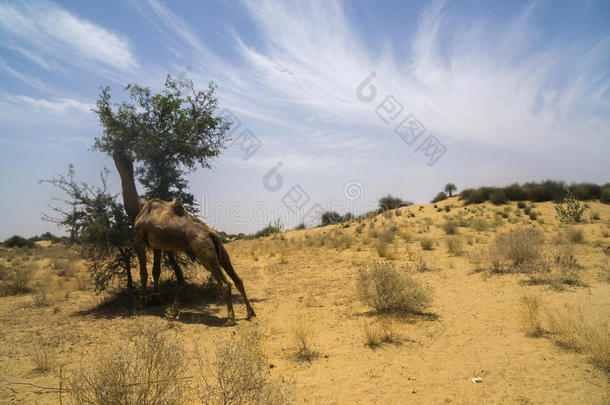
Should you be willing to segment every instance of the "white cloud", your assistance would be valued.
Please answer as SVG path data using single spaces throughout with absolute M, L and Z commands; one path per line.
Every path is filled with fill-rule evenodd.
M 6 42 L 14 42 L 25 43 L 39 53 L 35 56 L 40 64 L 42 60 L 41 53 L 65 63 L 78 65 L 84 61 L 124 71 L 132 70 L 138 66 L 137 60 L 130 50 L 128 41 L 119 35 L 106 29 L 74 15 L 51 3 L 43 2 L 27 2 L 19 4 L 9 3 L 0 4 L 0 32 L 4 33 Z M 31 50 L 26 56 L 32 59 L 33 54 Z
M 64 113 L 74 111 L 84 114 L 89 114 L 94 105 L 89 103 L 84 103 L 68 98 L 58 98 L 53 101 L 41 98 L 37 99 L 22 95 L 12 97 L 12 102 L 37 110 L 46 110 L 55 113 Z

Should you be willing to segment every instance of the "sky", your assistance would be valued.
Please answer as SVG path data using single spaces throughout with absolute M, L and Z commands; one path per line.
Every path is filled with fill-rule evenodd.
M 55 224 L 40 219 L 63 195 L 41 180 L 67 172 L 68 165 L 73 163 L 78 179 L 98 185 L 100 170 L 110 168 L 110 189 L 120 193 L 120 182 L 110 157 L 91 149 L 94 138 L 103 134 L 92 108 L 102 87 L 110 86 L 114 101 L 126 100 L 125 85 L 134 82 L 160 91 L 167 75 L 189 80 L 202 90 L 212 81 L 217 85 L 218 113 L 233 122 L 230 143 L 209 169 L 200 169 L 189 175 L 190 189 L 199 203 L 199 215 L 212 227 L 232 233 L 253 232 L 279 219 L 286 228 L 302 223 L 314 226 L 322 210 L 358 213 L 374 209 L 380 197 L 390 194 L 418 203 L 426 203 L 450 181 L 461 188 L 551 179 L 605 183 L 610 181 L 610 3 L 606 1 L 342 1 L 214 1 L 110 0 L 102 2 L 0 0 L 0 211 L 3 215 L 0 240 L 15 234 L 29 236 L 46 231 L 62 234 Z

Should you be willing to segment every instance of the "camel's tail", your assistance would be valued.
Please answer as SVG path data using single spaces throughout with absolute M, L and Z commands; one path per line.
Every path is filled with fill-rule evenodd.
M 214 244 L 219 262 L 221 266 L 227 273 L 231 278 L 235 280 L 236 274 L 231 262 L 229 255 L 224 246 L 219 236 L 214 232 L 210 232 L 210 235 Z

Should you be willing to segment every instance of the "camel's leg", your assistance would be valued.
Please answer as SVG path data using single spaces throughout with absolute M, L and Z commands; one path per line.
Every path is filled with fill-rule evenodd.
M 138 259 L 139 263 L 140 271 L 140 276 L 142 287 L 142 294 L 146 297 L 146 287 L 148 275 L 147 271 L 146 262 L 146 247 L 144 243 L 136 238 L 134 245 Z
M 225 298 L 228 314 L 227 320 L 224 325 L 227 326 L 231 326 L 235 325 L 235 316 L 232 301 L 231 290 L 231 286 L 230 284 L 222 272 L 222 270 L 217 261 L 213 260 L 204 260 L 206 261 L 200 259 L 203 265 L 208 269 L 219 284 L 222 292 Z
M 182 271 L 177 262 L 174 255 L 174 252 L 170 251 L 165 252 L 167 253 L 168 260 L 175 273 L 177 280 L 180 285 L 183 285 L 185 281 Z
M 156 248 L 153 252 L 153 272 L 154 288 L 154 292 L 156 295 L 159 294 L 159 282 L 161 271 L 161 255 L 162 251 L 157 249 Z
M 248 319 L 256 315 L 247 297 L 244 286 L 242 281 L 233 268 L 227 253 L 226 250 L 223 255 L 221 251 L 221 256 L 220 261 L 222 266 L 233 281 L 236 287 L 240 293 L 243 299 L 247 309 Z

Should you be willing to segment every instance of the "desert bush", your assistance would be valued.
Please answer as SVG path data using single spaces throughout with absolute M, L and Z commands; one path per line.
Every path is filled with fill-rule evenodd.
M 292 330 L 293 342 L 296 353 L 296 357 L 300 360 L 310 360 L 318 356 L 318 352 L 316 351 L 314 342 L 316 334 L 312 323 L 310 320 L 303 318 L 299 318 L 294 325 Z
M 197 353 L 197 358 L 200 370 L 201 382 L 199 389 L 199 397 L 204 404 L 263 404 L 268 405 L 289 403 L 291 399 L 290 390 L 278 380 L 270 378 L 268 361 L 262 349 L 260 334 L 256 329 L 247 329 L 239 332 L 216 349 L 214 360 L 210 362 Z
M 342 233 L 340 233 L 332 237 L 331 236 L 328 240 L 328 245 L 337 249 L 340 250 L 348 249 L 351 245 L 353 242 L 353 237 L 350 235 Z
M 595 211 L 591 213 L 591 220 L 600 220 L 600 213 L 597 211 Z
M 519 202 L 518 202 L 517 206 L 519 207 L 517 208 L 524 209 L 526 208 L 526 203 L 521 201 Z
M 270 236 L 276 234 L 281 233 L 283 229 L 283 225 L 282 225 L 280 220 L 279 219 L 274 222 L 275 223 L 270 223 L 265 227 L 254 234 L 254 238 L 257 238 Z
M 386 228 L 381 232 L 379 234 L 379 240 L 385 243 L 392 243 L 394 240 L 395 235 L 396 231 L 396 228 L 392 227 L 390 228 Z
M 544 236 L 542 232 L 535 228 L 519 228 L 506 233 L 501 233 L 496 236 L 494 241 L 490 248 L 490 252 L 497 255 L 500 260 L 509 262 L 513 269 L 522 270 L 526 267 L 534 264 L 542 258 L 541 247 L 544 241 Z
M 580 222 L 584 213 L 586 208 L 580 203 L 579 203 L 571 193 L 567 193 L 569 194 L 563 199 L 561 203 L 557 204 L 555 207 L 558 219 L 563 223 L 570 224 Z
M 544 331 L 540 314 L 542 306 L 542 301 L 539 296 L 532 294 L 525 294 L 520 299 L 520 313 L 522 325 L 528 335 L 536 337 L 541 335 Z
M 454 256 L 458 256 L 462 254 L 463 252 L 463 243 L 462 239 L 458 236 L 452 236 L 445 239 L 445 244 L 449 253 L 450 254 Z
M 5 281 L 0 286 L 0 296 L 7 295 L 13 295 L 26 293 L 31 290 L 31 282 L 36 269 L 33 263 L 19 259 L 11 262 L 11 266 L 6 270 L 6 274 L 4 276 Z
M 397 270 L 393 264 L 386 262 L 374 263 L 368 268 L 363 268 L 359 271 L 359 275 L 357 283 L 357 291 L 359 299 L 365 304 L 370 306 L 375 309 L 378 313 L 384 313 L 396 311 L 403 312 L 419 312 L 427 308 L 431 302 L 431 293 L 418 282 L 403 271 Z
M 432 239 L 428 238 L 423 238 L 421 239 L 420 240 L 420 245 L 423 250 L 432 250 L 433 246 L 433 242 Z
M 493 191 L 490 195 L 489 199 L 492 204 L 496 205 L 500 205 L 505 204 L 508 200 L 506 196 L 504 191 L 502 189 L 498 189 Z
M 486 231 L 492 226 L 489 223 L 482 218 L 473 218 L 470 222 L 470 227 L 477 232 Z
M 606 204 L 610 204 L 610 183 L 604 185 L 601 192 L 600 199 L 601 202 Z
M 392 259 L 395 257 L 394 251 L 389 243 L 385 242 L 382 240 L 378 240 L 374 245 L 375 250 L 379 256 L 379 257 L 383 258 Z
M 51 342 L 40 342 L 39 344 L 31 348 L 28 352 L 29 356 L 35 365 L 34 371 L 41 373 L 45 373 L 52 370 L 56 363 L 56 352 L 54 346 Z
M 459 223 L 453 220 L 449 220 L 443 225 L 443 229 L 447 235 L 454 235 L 458 233 L 458 229 Z
M 431 201 L 433 204 L 444 200 L 448 198 L 449 198 L 448 194 L 444 192 L 439 192 Z
M 74 404 L 125 404 L 151 404 L 155 405 L 184 403 L 185 397 L 185 386 L 182 374 L 186 363 L 184 348 L 175 335 L 170 336 L 159 321 L 144 327 L 137 333 L 132 344 L 123 342 L 113 350 L 100 354 L 98 360 L 74 372 L 66 381 L 69 394 Z
M 564 231 L 565 238 L 570 242 L 573 243 L 583 243 L 584 241 L 584 233 L 582 229 L 576 228 L 569 228 Z
M 48 277 L 37 281 L 33 289 L 33 299 L 36 306 L 48 306 L 51 304 L 52 292 L 52 286 L 53 280 Z
M 610 372 L 610 323 L 607 317 L 596 313 L 593 313 L 585 315 L 582 309 L 573 309 L 568 307 L 563 313 L 547 311 L 548 325 L 548 329 L 552 333 L 551 338 L 559 345 L 569 350 L 582 351 L 588 354 L 592 363 L 606 372 Z
M 379 199 L 379 207 L 382 212 L 402 207 L 412 205 L 412 203 L 408 201 L 404 201 L 400 198 L 391 196 L 390 194 L 386 196 Z
M 35 246 L 35 244 L 33 240 L 29 239 L 27 239 L 18 235 L 13 235 L 13 236 L 7 239 L 3 242 L 3 245 L 7 247 L 18 247 L 22 248 L 24 247 L 31 248 Z

